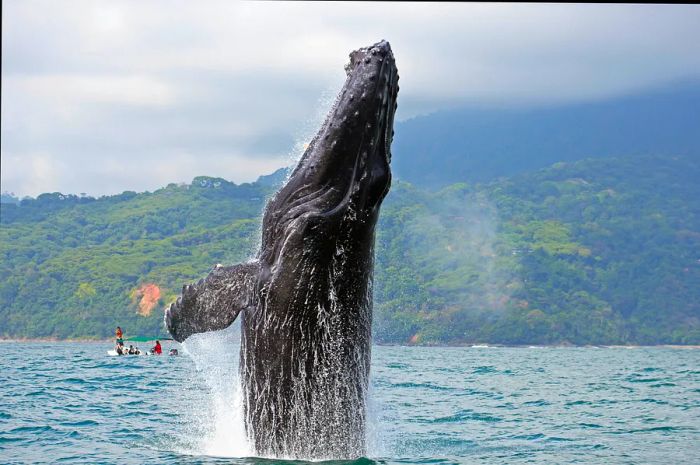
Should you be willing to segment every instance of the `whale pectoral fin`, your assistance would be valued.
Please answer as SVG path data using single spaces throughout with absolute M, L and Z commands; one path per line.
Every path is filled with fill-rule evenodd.
M 168 330 L 175 340 L 182 342 L 192 334 L 225 329 L 232 324 L 240 312 L 251 304 L 252 300 L 253 287 L 257 278 L 258 262 L 251 262 L 227 267 L 219 267 L 214 270 L 205 278 L 194 284 L 183 286 L 182 295 L 165 311 L 165 323 Z

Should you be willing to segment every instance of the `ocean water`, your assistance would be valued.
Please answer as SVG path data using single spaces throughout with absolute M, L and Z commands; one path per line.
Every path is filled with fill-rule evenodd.
M 651 348 L 434 348 L 374 346 L 373 354 L 368 456 L 348 463 L 429 464 L 465 463 L 476 464 L 532 463 L 553 464 L 585 463 L 616 464 L 700 464 L 700 350 Z M 236 345 L 227 334 L 189 341 L 181 357 L 108 357 L 109 343 L 0 343 L 0 463 L 157 464 L 258 464 L 302 462 L 253 457 L 244 437 L 238 388 Z M 166 342 L 164 348 L 182 346 Z

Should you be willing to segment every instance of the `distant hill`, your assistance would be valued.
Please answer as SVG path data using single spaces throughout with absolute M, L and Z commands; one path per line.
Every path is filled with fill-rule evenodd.
M 608 344 L 700 343 L 700 163 L 692 156 L 663 157 L 647 156 L 597 159 L 555 164 L 548 168 L 482 183 L 454 183 L 434 193 L 397 180 L 384 204 L 377 235 L 374 328 L 376 341 L 426 344 L 483 342 L 531 344 L 538 343 Z M 176 298 L 183 284 L 202 277 L 217 263 L 234 263 L 249 257 L 257 248 L 261 209 L 284 175 L 283 171 L 252 184 L 236 185 L 220 178 L 197 177 L 189 184 L 173 184 L 149 193 L 128 192 L 98 199 L 53 193 L 0 206 L 0 337 L 108 337 L 119 323 L 130 335 L 163 336 L 162 310 Z
M 20 202 L 20 199 L 13 194 L 14 193 L 6 192 L 2 192 L 0 195 L 0 203 L 12 203 L 16 204 Z
M 652 90 L 643 93 L 596 102 L 521 109 L 467 108 L 427 115 L 396 124 L 396 133 L 392 151 L 396 155 L 392 161 L 394 172 L 398 178 L 422 187 L 437 188 L 456 182 L 484 181 L 542 168 L 560 161 L 573 161 L 586 158 L 637 155 L 688 155 L 700 158 L 700 80 Z

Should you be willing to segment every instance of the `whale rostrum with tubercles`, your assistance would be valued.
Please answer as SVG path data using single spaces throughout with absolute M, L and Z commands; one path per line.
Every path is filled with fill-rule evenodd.
M 319 459 L 339 459 L 365 456 L 366 402 L 371 352 L 372 296 L 375 230 L 381 204 L 391 185 L 390 154 L 399 77 L 389 42 L 382 42 L 351 52 L 346 81 L 325 121 L 287 181 L 266 206 L 263 218 L 261 247 L 254 261 L 232 266 L 217 266 L 204 280 L 183 287 L 182 296 L 166 310 L 165 324 L 175 340 L 182 341 L 192 334 L 225 329 L 240 315 L 242 328 L 240 363 L 246 431 L 256 454 L 262 456 Z

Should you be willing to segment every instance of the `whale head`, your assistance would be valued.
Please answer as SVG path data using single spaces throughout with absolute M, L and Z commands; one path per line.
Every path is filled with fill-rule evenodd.
M 284 243 L 292 238 L 324 237 L 331 240 L 349 213 L 374 226 L 380 205 L 389 189 L 391 181 L 390 163 L 391 157 L 390 147 L 393 137 L 393 124 L 398 88 L 398 75 L 392 50 L 388 42 L 383 41 L 350 53 L 350 61 L 345 67 L 347 75 L 346 81 L 324 123 L 309 145 L 286 184 L 269 203 L 264 216 L 261 261 L 271 265 L 280 259 Z

